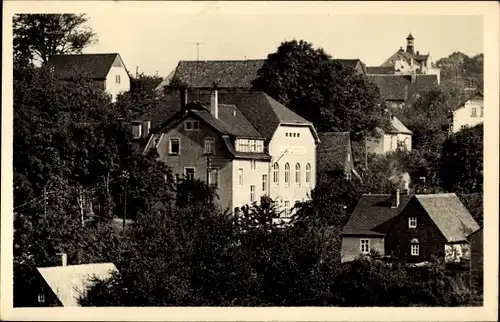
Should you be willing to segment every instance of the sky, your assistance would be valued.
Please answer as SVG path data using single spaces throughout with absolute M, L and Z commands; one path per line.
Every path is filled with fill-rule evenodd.
M 90 25 L 98 35 L 99 42 L 83 51 L 88 53 L 107 52 L 119 52 L 130 72 L 135 72 L 137 65 L 140 72 L 165 76 L 176 67 L 178 60 L 197 60 L 197 42 L 199 42 L 199 60 L 260 59 L 275 51 L 283 40 L 302 39 L 312 43 L 316 47 L 322 47 L 335 58 L 359 58 L 369 66 L 377 66 L 381 64 L 401 46 L 406 47 L 406 38 L 410 31 L 415 38 L 415 49 L 423 53 L 429 52 L 435 61 L 458 50 L 471 56 L 483 52 L 483 17 L 476 15 L 354 15 L 319 13 L 312 14 L 288 13 L 258 13 L 212 14 L 204 12 L 198 13 L 169 13 L 161 10 L 161 3 L 149 3 L 150 10 L 124 10 L 114 15 L 111 24 L 109 11 L 96 12 L 88 11 Z

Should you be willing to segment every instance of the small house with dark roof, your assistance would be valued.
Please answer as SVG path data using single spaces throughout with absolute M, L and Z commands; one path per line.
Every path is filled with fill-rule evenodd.
M 69 81 L 79 77 L 87 78 L 92 80 L 97 84 L 111 96 L 111 101 L 115 103 L 117 95 L 130 90 L 130 77 L 121 57 L 118 53 L 109 53 L 104 54 L 85 54 L 55 55 L 50 57 L 47 65 L 55 74 L 58 78 Z
M 410 75 L 388 74 L 368 74 L 367 76 L 370 81 L 376 85 L 379 89 L 381 97 L 390 108 L 401 108 L 423 93 L 438 88 L 438 80 L 436 75 L 420 75 L 416 74 Z
M 317 163 L 318 171 L 330 174 L 343 176 L 350 181 L 352 174 L 359 178 L 359 174 L 355 171 L 354 166 L 350 136 L 350 132 L 319 132 L 320 143 L 317 149 Z
M 396 117 L 392 115 L 390 126 L 386 128 L 376 128 L 372 131 L 372 135 L 367 138 L 366 146 L 368 153 L 383 154 L 394 152 L 399 148 L 403 148 L 409 151 L 412 149 L 412 137 L 413 133 Z
M 225 209 L 233 210 L 260 200 L 262 196 L 267 195 L 279 203 L 285 217 L 291 215 L 291 210 L 296 202 L 305 200 L 315 185 L 316 175 L 316 146 L 319 142 L 319 137 L 312 123 L 304 119 L 263 92 L 222 92 L 215 88 L 209 93 L 203 93 L 195 96 L 197 101 L 189 100 L 186 90 L 177 95 L 180 99 L 170 107 L 163 107 L 170 112 L 178 110 L 166 120 L 154 120 L 155 126 L 151 126 L 153 120 L 147 118 L 160 114 L 159 110 L 145 113 L 133 128 L 134 137 L 143 142 L 144 153 L 156 148 L 160 159 L 168 164 L 179 179 L 199 179 L 217 187 L 220 205 Z
M 469 235 L 479 229 L 478 225 L 456 195 L 451 193 L 419 195 L 401 194 L 398 189 L 391 194 L 372 195 L 368 194 L 362 195 L 341 234 L 342 238 L 342 247 L 341 254 L 342 262 L 351 261 L 361 255 L 375 255 L 409 263 L 419 263 L 429 261 L 435 258 L 441 258 L 449 263 L 466 262 L 470 259 L 470 244 L 468 240 Z
M 466 97 L 457 104 L 450 114 L 450 132 L 455 133 L 463 129 L 476 126 L 477 125 L 483 123 L 484 106 L 483 105 L 483 93 L 480 91 L 475 91 Z
M 364 75 L 367 73 L 366 69 L 366 65 L 359 59 L 334 59 L 332 60 L 339 63 L 345 68 L 350 69 L 354 71 L 355 73 Z
M 440 69 L 433 66 L 433 62 L 430 53 L 422 54 L 418 51 L 415 51 L 414 38 L 410 33 L 406 39 L 407 41 L 406 51 L 401 47 L 384 62 L 380 67 L 389 67 L 393 69 L 396 74 L 407 75 L 418 74 L 436 75 L 438 84 L 440 81 Z M 377 70 L 378 74 L 383 70 Z

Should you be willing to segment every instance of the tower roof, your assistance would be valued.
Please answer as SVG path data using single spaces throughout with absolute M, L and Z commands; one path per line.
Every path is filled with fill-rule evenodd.
M 414 38 L 411 33 L 410 33 L 406 39 L 409 40 L 414 40 Z

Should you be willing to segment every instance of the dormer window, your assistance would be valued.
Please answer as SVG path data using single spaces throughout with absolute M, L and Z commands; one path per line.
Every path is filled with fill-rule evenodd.
M 264 141 L 262 140 L 250 139 L 237 139 L 235 144 L 236 150 L 236 151 L 241 152 L 250 152 L 263 153 L 264 151 Z
M 199 122 L 197 121 L 185 121 L 184 126 L 185 130 L 188 131 L 195 131 L 199 130 Z

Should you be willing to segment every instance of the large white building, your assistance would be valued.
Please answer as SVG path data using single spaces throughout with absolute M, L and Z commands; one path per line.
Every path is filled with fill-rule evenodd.
M 159 121 L 152 113 L 146 113 L 134 126 L 135 137 L 146 153 L 149 149 L 156 148 L 160 159 L 168 164 L 179 179 L 199 179 L 216 186 L 221 208 L 237 211 L 242 207 L 259 201 L 262 196 L 269 196 L 280 208 L 283 217 L 288 217 L 296 202 L 308 200 L 310 191 L 316 186 L 316 146 L 319 141 L 317 133 L 312 123 L 304 119 L 263 92 L 220 92 L 213 90 L 208 94 L 195 95 L 199 102 L 190 102 L 185 91 L 180 95 L 173 105 L 178 110 L 165 121 Z M 163 114 L 156 110 L 157 115 Z
M 111 102 L 115 102 L 117 97 L 121 93 L 126 92 L 130 90 L 130 77 L 126 68 L 118 52 L 106 54 L 82 54 L 60 55 L 55 55 L 49 58 L 47 66 L 53 70 L 60 79 L 66 80 L 70 80 L 80 76 L 89 78 L 101 86 L 101 88 L 111 96 Z

